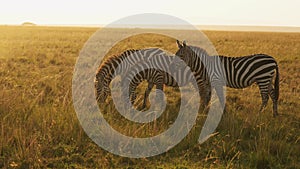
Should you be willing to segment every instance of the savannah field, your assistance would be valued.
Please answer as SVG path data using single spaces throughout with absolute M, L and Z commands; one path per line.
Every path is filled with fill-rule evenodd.
M 65 27 L 15 26 L 0 26 L 0 150 L 0 168 L 164 168 L 174 168 L 178 169 L 191 168 L 280 168 L 295 169 L 300 168 L 300 62 L 300 33 L 246 32 L 204 31 L 220 55 L 239 56 L 257 53 L 263 53 L 273 56 L 279 64 L 280 78 L 279 117 L 273 118 L 272 114 L 272 105 L 271 99 L 263 113 L 257 113 L 262 102 L 257 85 L 241 90 L 235 89 L 227 89 L 226 112 L 212 137 L 202 144 L 192 144 L 193 135 L 189 135 L 175 148 L 163 154 L 148 158 L 134 159 L 117 156 L 110 153 L 99 147 L 86 135 L 78 121 L 72 102 L 72 76 L 77 57 L 84 44 L 97 29 L 93 28 Z M 134 124 L 127 121 L 114 109 L 113 101 L 109 100 L 106 105 L 99 105 L 105 113 L 105 118 L 116 130 L 134 137 L 144 137 L 152 136 L 165 131 L 176 118 L 180 97 L 177 89 L 166 87 L 166 94 L 168 101 L 168 108 L 162 117 L 153 123 L 145 124 Z M 136 48 L 158 47 L 174 53 L 177 49 L 176 40 L 158 35 L 146 34 L 125 39 L 116 45 L 108 52 L 108 56 L 118 54 L 127 49 Z M 146 86 L 141 84 L 138 101 L 141 102 L 142 90 Z M 110 43 L 106 41 L 102 43 Z

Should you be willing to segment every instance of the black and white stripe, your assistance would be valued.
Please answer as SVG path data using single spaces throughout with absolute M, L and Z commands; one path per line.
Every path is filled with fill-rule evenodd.
M 203 72 L 203 69 L 206 69 L 210 82 L 215 89 L 220 88 L 219 86 L 227 86 L 233 88 L 239 88 L 237 89 L 245 88 L 255 83 L 259 86 L 260 91 L 262 99 L 262 104 L 260 110 L 261 111 L 264 109 L 267 103 L 270 95 L 273 102 L 273 115 L 275 116 L 279 114 L 277 108 L 279 93 L 279 77 L 278 64 L 274 58 L 265 54 L 256 54 L 248 56 L 240 57 L 213 56 L 209 56 L 205 50 L 201 48 L 192 46 L 187 46 L 184 41 L 182 45 L 178 40 L 177 42 L 179 49 L 175 54 L 179 57 L 190 66 L 191 70 L 199 73 Z M 222 105 L 224 97 L 222 91 L 216 91 Z M 178 61 L 173 62 L 174 66 L 178 66 L 180 61 L 176 60 Z M 275 82 L 273 87 L 272 81 L 275 76 Z M 201 66 L 205 65 L 205 67 Z
M 164 53 L 164 51 L 158 48 L 147 48 L 149 49 L 131 50 L 127 50 L 125 51 L 121 54 L 116 56 L 112 56 L 110 57 L 102 63 L 96 73 L 96 76 L 94 81 L 95 83 L 96 95 L 96 99 L 100 102 L 104 102 L 109 95 L 110 95 L 111 91 L 109 86 L 114 77 L 115 74 L 121 74 L 127 71 L 127 70 L 138 62 L 147 58 L 150 57 Z M 123 72 L 117 72 L 118 70 Z
M 145 108 L 147 99 L 154 85 L 156 85 L 156 89 L 163 90 L 164 85 L 173 87 L 184 86 L 189 85 L 187 84 L 191 82 L 194 77 L 197 83 L 194 87 L 196 88 L 198 87 L 200 97 L 203 102 L 204 106 L 208 106 L 209 99 L 205 97 L 211 93 L 210 89 L 203 79 L 206 79 L 203 77 L 197 76 L 197 74 L 192 73 L 189 67 L 185 67 L 185 69 L 178 70 L 174 71 L 175 70 L 170 70 L 170 65 L 175 57 L 164 54 L 160 54 L 146 59 L 137 64 L 129 70 L 127 74 L 123 80 L 122 84 L 126 87 L 129 83 L 129 97 L 132 104 L 133 104 L 136 98 L 136 94 L 135 92 L 137 87 L 143 80 L 147 80 L 148 84 L 148 88 L 146 90 L 143 103 L 143 108 Z M 158 99 L 162 99 L 162 96 L 158 96 Z M 173 72 L 171 76 L 168 72 Z M 162 100 L 158 101 L 162 103 Z

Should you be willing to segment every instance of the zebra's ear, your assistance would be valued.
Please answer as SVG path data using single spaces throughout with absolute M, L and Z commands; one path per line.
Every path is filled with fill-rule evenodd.
M 186 47 L 186 41 L 183 41 L 183 47 Z
M 176 40 L 176 42 L 178 46 L 179 49 L 183 47 L 183 45 L 179 43 L 181 42 L 178 40 Z

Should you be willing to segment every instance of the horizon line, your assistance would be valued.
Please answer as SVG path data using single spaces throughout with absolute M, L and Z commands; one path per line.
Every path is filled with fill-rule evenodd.
M 197 24 L 199 25 L 193 25 L 195 29 L 190 29 L 193 27 L 190 25 L 183 25 L 161 24 L 124 24 L 116 25 L 94 24 L 36 24 L 32 22 L 24 22 L 21 24 L 0 24 L 0 26 L 33 26 L 66 27 L 70 27 L 101 28 L 105 27 L 110 28 L 119 28 L 140 29 L 159 29 L 186 30 L 184 29 L 190 30 L 194 30 L 201 29 L 199 30 L 218 31 L 239 31 L 272 32 L 300 32 L 300 26 L 284 26 L 278 25 L 280 26 L 274 25 L 276 26 L 268 25 L 219 25 L 211 24 L 203 25 Z

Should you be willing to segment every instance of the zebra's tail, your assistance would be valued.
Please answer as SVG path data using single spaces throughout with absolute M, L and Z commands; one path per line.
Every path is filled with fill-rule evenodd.
M 275 99 L 278 100 L 279 96 L 279 71 L 277 63 L 276 65 L 276 75 L 274 87 Z

